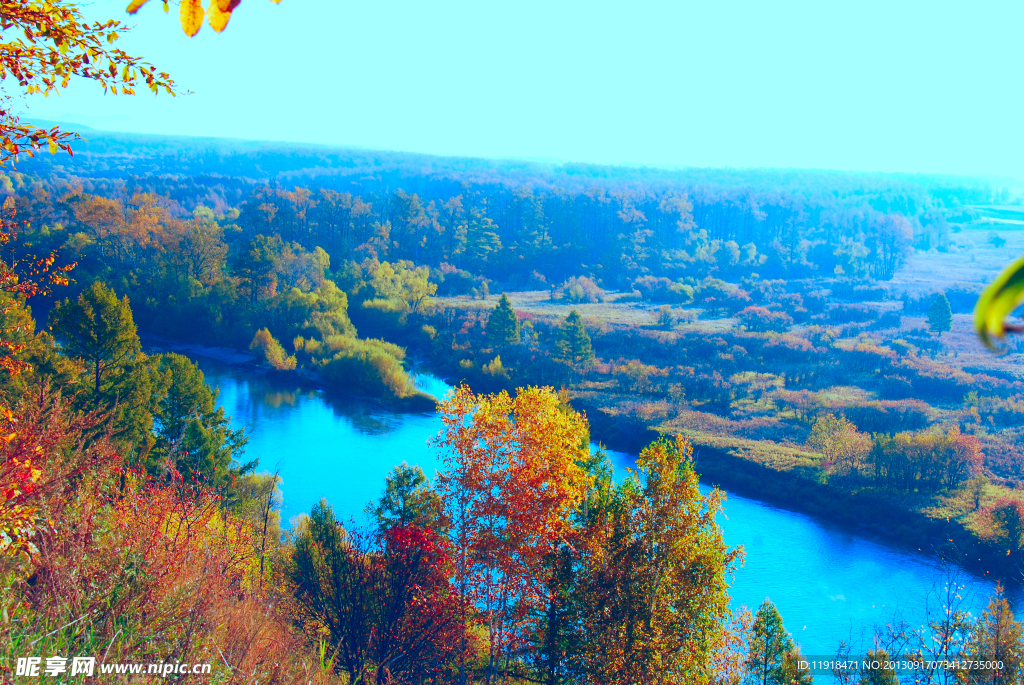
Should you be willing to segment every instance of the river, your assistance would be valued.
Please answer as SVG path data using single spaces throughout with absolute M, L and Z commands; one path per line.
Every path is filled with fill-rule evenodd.
M 930 556 L 896 549 L 810 517 L 730 494 L 722 522 L 726 543 L 745 547 L 745 564 L 736 573 L 731 593 L 733 607 L 744 605 L 755 610 L 767 596 L 777 605 L 786 625 L 807 656 L 833 655 L 839 640 L 854 638 L 855 649 L 867 627 L 889 623 L 897 613 L 914 626 L 922 622 L 926 603 L 936 607 L 935 592 L 948 580 L 939 564 Z M 314 390 L 296 388 L 292 383 L 201 357 L 195 357 L 210 384 L 220 390 L 220 400 L 236 427 L 245 427 L 250 432 L 245 458 L 259 458 L 261 472 L 280 469 L 284 499 L 282 518 L 287 522 L 322 498 L 329 500 L 341 520 L 362 519 L 364 507 L 380 494 L 388 471 L 403 460 L 421 466 L 428 475 L 434 475 L 440 461 L 427 442 L 440 428 L 440 420 L 434 414 L 400 414 L 372 407 L 356 400 L 327 396 Z M 995 583 L 961 573 L 959 593 L 974 615 L 981 614 Z M 418 387 L 439 396 L 449 387 L 431 376 L 418 376 Z M 633 460 L 629 454 L 609 453 L 618 474 Z M 1021 605 L 1019 588 L 1009 594 L 1015 610 Z

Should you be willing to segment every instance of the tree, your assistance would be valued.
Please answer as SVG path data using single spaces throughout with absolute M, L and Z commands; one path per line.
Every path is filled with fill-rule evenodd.
M 80 361 L 86 368 L 85 387 L 75 396 L 75 403 L 81 408 L 111 412 L 111 424 L 119 436 L 143 457 L 155 442 L 151 432 L 155 414 L 159 413 L 158 405 L 167 390 L 154 359 L 143 353 L 127 295 L 119 300 L 114 292 L 102 282 L 96 281 L 75 299 L 57 303 L 51 313 L 51 326 L 66 355 Z
M 571 594 L 573 605 L 569 624 L 578 626 L 570 658 L 568 682 L 629 683 L 707 683 L 712 665 L 735 646 L 729 627 L 728 591 L 732 574 L 743 552 L 726 547 L 717 519 L 725 495 L 716 489 L 702 495 L 693 465 L 693 446 L 682 436 L 663 438 L 646 447 L 637 458 L 637 473 L 613 488 L 608 477 L 590 491 L 581 519 L 582 530 L 572 541 L 580 557 L 575 569 L 576 585 Z
M 970 498 L 970 501 L 975 511 L 979 510 L 987 487 L 991 482 L 984 474 L 979 474 L 969 479 L 966 490 Z
M 595 357 L 592 348 L 590 339 L 581 317 L 576 310 L 572 310 L 561 327 L 556 344 L 557 354 L 555 358 L 574 367 L 581 366 L 586 366 L 593 362 Z
M 256 467 L 257 461 L 253 460 L 238 468 L 231 469 L 232 462 L 242 451 L 247 440 L 243 430 L 232 430 L 223 407 L 215 406 L 216 394 L 206 383 L 202 372 L 189 358 L 176 354 L 165 354 L 158 357 L 159 370 L 166 376 L 167 390 L 159 404 L 155 430 L 157 438 L 154 448 L 148 456 L 147 463 L 152 473 L 163 467 L 165 471 L 175 469 L 190 481 L 199 481 L 222 488 L 228 485 L 232 475 L 241 475 Z
M 1015 552 L 1020 549 L 1024 532 L 1024 502 L 1014 499 L 1005 497 L 998 500 L 991 508 L 989 512 L 998 544 L 1007 545 L 1008 553 Z
M 381 534 L 396 526 L 415 525 L 421 527 L 434 527 L 440 522 L 440 500 L 436 492 L 430 488 L 427 478 L 419 466 L 410 466 L 404 461 L 388 474 L 384 491 L 378 503 L 371 503 L 368 509 L 376 520 Z
M 119 301 L 113 291 L 100 281 L 96 281 L 73 302 L 67 299 L 62 303 L 57 303 L 52 314 L 52 328 L 69 356 L 80 359 L 88 365 L 93 385 L 93 401 L 98 407 L 105 398 L 103 392 L 110 384 L 110 379 L 141 355 L 141 347 L 127 295 Z
M 750 682 L 759 685 L 784 685 L 784 676 L 785 656 L 794 651 L 794 644 L 790 635 L 784 628 L 782 618 L 774 604 L 767 597 L 756 613 L 751 631 L 747 661 L 747 671 Z
M 364 677 L 369 666 L 367 653 L 372 629 L 368 614 L 372 581 L 370 565 L 362 562 L 361 555 L 325 500 L 321 500 L 312 510 L 308 518 L 297 526 L 295 542 L 289 572 L 293 592 L 301 614 L 313 629 L 320 626 L 329 636 L 332 651 L 329 659 L 337 672 L 347 672 L 350 682 L 358 682 Z
M 486 331 L 493 347 L 503 350 L 520 342 L 520 325 L 517 317 L 506 294 L 503 293 L 497 306 L 491 312 L 486 323 Z
M 537 620 L 547 606 L 551 555 L 559 551 L 571 529 L 571 520 L 591 482 L 581 465 L 589 452 L 587 421 L 580 415 L 566 408 L 552 388 L 522 388 L 513 399 L 507 392 L 479 396 L 463 385 L 438 406 L 443 426 L 433 444 L 441 449 L 446 469 L 438 477 L 438 486 L 451 532 L 455 585 L 464 607 L 476 605 L 478 618 L 488 638 L 487 683 L 507 669 L 509 656 L 525 646 L 537 629 Z
M 855 469 L 859 460 L 870 448 L 870 438 L 859 432 L 854 424 L 843 416 L 836 417 L 833 413 L 818 417 L 814 424 L 807 445 L 821 452 L 823 458 L 822 467 L 828 470 L 838 466 L 845 467 L 846 470 Z
M 49 294 L 49 286 L 68 284 L 67 273 L 74 268 L 75 264 L 54 268 L 56 254 L 52 253 L 45 258 L 11 259 L 0 259 L 0 320 L 3 324 L 0 328 L 0 370 L 11 376 L 17 375 L 28 368 L 28 362 L 18 357 L 25 352 L 31 336 L 30 327 L 34 328 L 34 321 L 28 312 L 25 303 L 28 298 L 38 294 Z M 13 197 L 8 197 L 0 206 L 0 249 L 10 253 L 17 236 L 16 205 Z M 4 130 L 3 113 L 0 109 L 0 131 Z
M 433 530 L 412 525 L 396 526 L 384 533 L 382 549 L 368 549 L 365 539 L 344 529 L 336 519 L 330 506 L 323 499 L 299 525 L 288 573 L 299 614 L 308 629 L 327 636 L 332 651 L 325 659 L 336 671 L 346 673 L 350 683 L 368 682 L 371 678 L 379 685 L 394 682 L 423 682 L 424 677 L 435 677 L 465 641 L 462 632 L 461 611 L 448 580 L 450 565 L 447 542 Z
M 429 305 L 430 299 L 437 291 L 437 284 L 429 282 L 429 269 L 425 267 L 415 267 L 412 262 L 400 261 L 393 264 L 386 262 L 372 263 L 369 269 L 372 278 L 370 282 L 376 298 L 399 301 L 410 311 L 414 313 Z
M 260 354 L 264 361 L 277 371 L 290 371 L 296 369 L 297 361 L 294 355 L 289 356 L 281 345 L 271 334 L 267 328 L 262 328 L 256 332 L 250 344 L 249 349 Z
M 952 326 L 952 312 L 950 304 L 944 293 L 940 292 L 936 297 L 932 304 L 929 308 L 927 314 L 929 329 L 934 333 L 941 335 L 942 332 L 950 331 Z
M 995 685 L 1009 685 L 1019 682 L 1024 670 L 1024 634 L 1021 623 L 1016 620 L 1004 595 L 1004 590 L 1001 583 L 996 586 L 996 592 L 974 627 L 963 657 L 970 661 L 1000 662 L 1003 667 L 992 671 L 990 676 L 983 681 Z
M 174 94 L 174 84 L 168 75 L 112 46 L 129 28 L 117 21 L 87 23 L 76 6 L 65 0 L 0 0 L 0 27 L 6 47 L 0 53 L 0 80 L 13 79 L 26 95 L 39 94 L 48 95 L 68 86 L 74 76 L 97 82 L 107 93 L 132 95 L 141 81 L 155 94 L 162 88 L 169 94 Z M 32 156 L 44 144 L 52 154 L 62 150 L 71 152 L 71 143 L 77 136 L 54 127 L 46 129 L 22 123 L 12 111 L 9 98 L 0 99 L 0 165 L 23 155 Z

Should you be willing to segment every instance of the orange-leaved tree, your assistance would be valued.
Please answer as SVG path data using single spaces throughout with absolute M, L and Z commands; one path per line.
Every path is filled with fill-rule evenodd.
M 592 481 L 582 465 L 589 453 L 586 418 L 567 408 L 552 388 L 521 388 L 514 398 L 505 392 L 491 395 L 477 395 L 464 385 L 439 405 L 443 427 L 433 444 L 441 449 L 446 468 L 437 481 L 450 526 L 455 584 L 466 606 L 475 606 L 489 643 L 485 682 L 507 672 L 512 654 L 527 644 L 549 600 L 550 558 L 566 542 L 572 530 L 572 519 Z

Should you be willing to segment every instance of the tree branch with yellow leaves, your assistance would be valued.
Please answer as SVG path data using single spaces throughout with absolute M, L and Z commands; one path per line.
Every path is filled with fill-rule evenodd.
M 97 82 L 107 93 L 133 95 L 138 85 L 143 84 L 155 93 L 162 89 L 173 96 L 174 84 L 169 75 L 113 46 L 128 27 L 116 20 L 87 22 L 76 4 L 62 0 L 0 0 L 0 82 L 16 81 L 22 97 L 35 94 L 49 95 L 68 86 L 74 76 Z M 45 145 L 52 154 L 62 150 L 71 153 L 71 144 L 78 136 L 55 127 L 48 129 L 25 123 L 11 110 L 15 96 L 0 90 L 0 164 L 15 160 L 20 156 L 31 156 Z

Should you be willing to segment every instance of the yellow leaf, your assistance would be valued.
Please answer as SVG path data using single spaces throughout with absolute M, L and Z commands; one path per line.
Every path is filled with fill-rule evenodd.
M 218 5 L 217 0 L 214 0 L 210 5 L 207 12 L 209 24 L 213 30 L 219 33 L 225 29 L 231 16 L 231 11 L 222 11 Z
M 53 140 L 49 140 L 49 150 L 51 154 L 56 154 L 59 150 L 58 144 Z
M 1018 326 L 1006 326 L 1005 319 L 1024 299 L 1024 257 L 1021 257 L 1002 272 L 981 294 L 975 308 L 975 326 L 977 334 L 985 345 L 991 349 L 995 347 L 991 336 L 1002 337 L 1008 331 L 1017 332 L 1021 330 Z
M 135 14 L 142 6 L 146 4 L 149 0 L 132 0 L 127 8 L 127 12 L 130 14 Z
M 191 37 L 195 36 L 201 28 L 205 15 L 201 0 L 181 0 L 179 15 L 180 24 L 184 32 Z
M 214 4 L 221 12 L 230 13 L 240 4 L 241 0 L 214 0 L 211 4 L 211 10 Z

